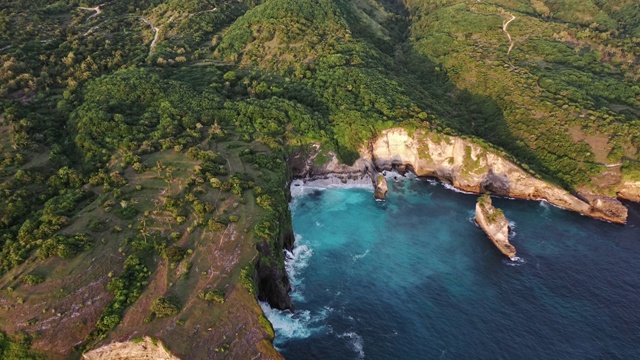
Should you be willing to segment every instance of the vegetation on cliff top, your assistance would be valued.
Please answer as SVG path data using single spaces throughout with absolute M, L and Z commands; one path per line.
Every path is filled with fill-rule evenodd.
M 497 222 L 506 222 L 506 218 L 502 210 L 493 206 L 489 195 L 486 194 L 479 197 L 477 201 L 479 205 L 488 224 L 493 224 Z
M 317 142 L 336 152 L 345 163 L 356 160 L 358 147 L 384 129 L 399 125 L 410 129 L 425 128 L 451 135 L 465 135 L 500 147 L 526 168 L 570 188 L 611 189 L 619 177 L 638 179 L 640 139 L 640 45 L 640 6 L 632 1 L 550 1 L 368 0 L 232 1 L 116 0 L 100 5 L 100 12 L 80 8 L 98 6 L 94 2 L 28 0 L 0 6 L 0 190 L 0 296 L 8 305 L 0 308 L 0 328 L 11 334 L 29 334 L 35 349 L 66 356 L 78 343 L 77 351 L 138 331 L 154 335 L 174 323 L 162 340 L 174 351 L 183 355 L 212 343 L 239 358 L 253 350 L 230 348 L 226 334 L 245 335 L 234 315 L 262 327 L 265 339 L 273 337 L 249 291 L 265 298 L 266 275 L 282 274 L 283 246 L 287 245 L 290 227 L 285 186 L 289 176 L 286 161 L 291 149 Z M 158 298 L 176 299 L 177 313 L 143 323 Z M 186 343 L 191 328 L 217 329 Z M 200 301 L 201 293 L 215 301 Z

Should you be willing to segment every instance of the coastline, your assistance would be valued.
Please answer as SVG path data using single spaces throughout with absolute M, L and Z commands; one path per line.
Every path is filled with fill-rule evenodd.
M 298 198 L 315 191 L 335 188 L 342 189 L 364 189 L 371 192 L 373 202 L 378 174 L 382 175 L 389 181 L 418 181 L 437 182 L 450 191 L 477 196 L 487 193 L 503 198 L 518 200 L 531 200 L 552 205 L 565 211 L 576 212 L 584 216 L 611 223 L 625 224 L 627 214 L 626 207 L 612 198 L 595 195 L 577 196 L 556 185 L 534 177 L 500 155 L 461 138 L 424 133 L 411 136 L 402 129 L 389 129 L 360 151 L 360 158 L 352 165 L 342 164 L 335 153 L 329 152 L 330 160 L 322 166 L 315 165 L 313 161 L 321 149 L 318 145 L 311 153 L 299 152 L 290 157 L 290 166 L 293 174 L 288 186 L 291 211 Z M 291 255 L 300 244 L 295 241 L 288 250 Z M 285 269 L 288 277 L 290 269 Z M 291 299 L 292 293 L 286 294 Z
M 371 180 L 368 174 L 362 174 L 362 176 L 354 178 L 353 176 L 346 178 L 338 174 L 330 174 L 320 177 L 304 179 L 300 178 L 292 180 L 289 189 L 292 200 L 298 198 L 306 194 L 310 191 L 317 190 L 322 190 L 332 188 L 350 189 L 355 188 L 370 190 L 373 192 L 374 188 Z

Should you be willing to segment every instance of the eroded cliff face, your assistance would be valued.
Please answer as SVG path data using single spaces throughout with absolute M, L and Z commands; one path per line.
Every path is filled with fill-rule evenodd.
M 345 180 L 352 179 L 359 179 L 365 176 L 369 176 L 372 181 L 372 185 L 375 184 L 374 180 L 377 173 L 371 160 L 371 158 L 364 149 L 361 152 L 361 157 L 355 161 L 351 166 L 340 162 L 335 152 L 331 151 L 324 153 L 319 145 L 314 145 L 307 148 L 300 148 L 289 157 L 289 164 L 293 178 L 300 179 L 316 180 L 332 176 Z M 317 161 L 320 156 L 325 157 L 325 161 Z
M 640 202 L 640 181 L 627 180 L 623 180 L 620 185 L 617 194 L 618 197 L 627 200 L 638 202 Z
M 509 243 L 508 234 L 509 236 L 509 228 L 508 221 L 503 213 L 492 205 L 491 198 L 488 196 L 484 196 L 479 198 L 476 204 L 475 217 L 477 223 L 480 227 L 487 235 L 498 249 L 505 255 L 510 258 L 514 258 L 516 254 L 516 250 L 514 246 Z
M 554 205 L 595 218 L 618 223 L 626 223 L 627 208 L 615 199 L 595 195 L 583 194 L 582 199 L 557 186 L 536 178 L 503 157 L 472 142 L 462 138 L 421 131 L 417 131 L 411 135 L 404 129 L 396 128 L 384 131 L 372 144 L 369 153 L 363 155 L 368 156 L 378 169 L 391 169 L 401 164 L 413 170 L 417 176 L 431 176 L 448 182 L 458 189 L 475 193 L 489 193 L 516 198 L 545 200 Z

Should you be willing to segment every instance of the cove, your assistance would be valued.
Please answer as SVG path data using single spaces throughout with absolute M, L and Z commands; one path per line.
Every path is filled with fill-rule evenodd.
M 626 226 L 610 224 L 556 208 L 545 203 L 495 198 L 494 205 L 502 209 L 514 227 L 510 241 L 518 250 L 518 261 L 512 261 L 502 256 L 473 221 L 476 196 L 454 192 L 437 183 L 414 179 L 395 182 L 390 178 L 387 202 L 375 202 L 371 191 L 360 189 L 307 189 L 291 203 L 296 243 L 293 253 L 288 254 L 287 269 L 293 285 L 292 298 L 296 308 L 295 313 L 274 310 L 261 304 L 276 331 L 275 347 L 288 359 L 640 359 L 640 219 L 640 205 L 629 203 L 629 218 Z

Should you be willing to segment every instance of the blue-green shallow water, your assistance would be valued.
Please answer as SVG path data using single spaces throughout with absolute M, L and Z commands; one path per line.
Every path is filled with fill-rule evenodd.
M 503 257 L 472 220 L 476 197 L 447 190 L 443 186 L 421 181 L 405 181 L 391 185 L 387 201 L 382 203 L 373 201 L 371 192 L 357 189 L 336 189 L 317 191 L 296 199 L 292 205 L 294 229 L 298 237 L 295 254 L 287 265 L 295 287 L 292 295 L 297 309 L 294 314 L 272 310 L 262 305 L 277 331 L 276 346 L 288 359 L 640 359 L 640 207 L 630 203 L 629 224 L 620 226 L 594 220 L 541 203 L 499 199 L 493 201 L 516 226 L 512 241 L 521 260 L 513 262 Z

